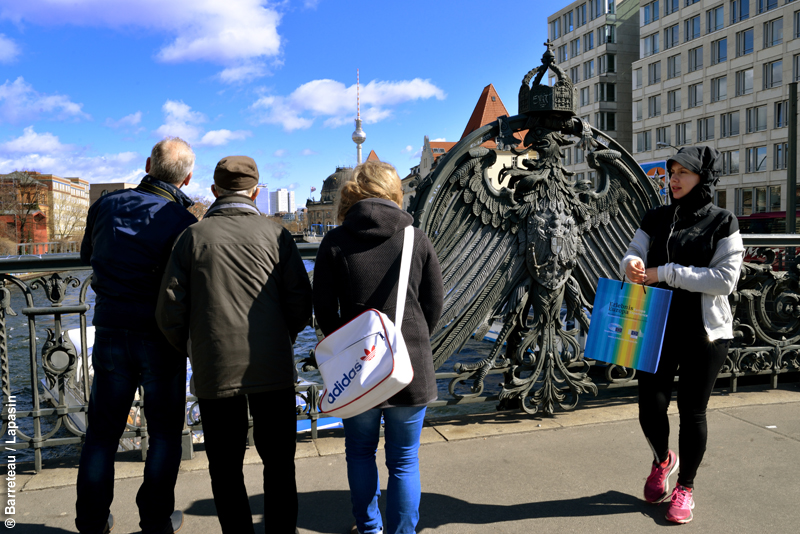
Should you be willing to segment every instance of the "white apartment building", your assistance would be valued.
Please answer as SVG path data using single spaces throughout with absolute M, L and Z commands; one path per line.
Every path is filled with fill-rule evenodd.
M 631 74 L 631 93 L 616 91 L 617 108 L 631 105 L 632 140 L 628 145 L 620 135 L 618 139 L 647 171 L 663 175 L 666 161 L 682 145 L 710 145 L 722 151 L 724 159 L 724 174 L 715 191 L 715 203 L 739 215 L 742 231 L 784 232 L 780 216 L 785 216 L 788 151 L 788 83 L 800 80 L 800 3 L 792 0 L 637 0 L 637 35 L 633 44 L 627 39 L 617 39 L 616 69 L 619 75 L 628 70 Z M 561 18 L 557 48 L 585 31 L 564 34 L 564 15 L 571 10 L 575 16 L 587 2 L 578 1 L 548 19 L 552 40 L 554 18 Z M 585 116 L 584 107 L 585 83 L 579 82 L 579 115 Z M 635 56 L 631 64 L 625 64 L 620 50 L 634 48 Z M 600 119 L 590 115 L 592 126 L 605 130 Z M 764 226 L 772 213 L 779 224 Z M 616 4 L 617 17 L 629 0 Z M 622 117 L 617 110 L 616 130 L 620 130 Z M 603 104 L 591 102 L 592 111 Z M 574 57 L 576 64 L 586 59 Z
M 634 63 L 633 114 L 636 158 L 639 162 L 666 160 L 675 148 L 657 145 L 660 141 L 677 147 L 694 144 L 714 146 L 723 153 L 724 174 L 715 191 L 715 203 L 739 215 L 743 231 L 783 231 L 781 227 L 765 226 L 759 214 L 785 212 L 788 151 L 788 83 L 798 79 L 798 61 L 800 50 L 800 3 L 789 0 L 661 0 L 652 2 L 640 1 L 640 59 Z
M 273 215 L 277 213 L 296 213 L 295 196 L 295 192 L 287 189 L 278 189 L 275 191 L 269 193 L 270 204 L 269 207 L 269 214 Z
M 271 195 L 268 186 L 264 185 L 259 185 L 259 195 L 255 198 L 256 206 L 262 214 L 267 215 L 271 214 L 270 206 Z
M 593 126 L 607 133 L 627 150 L 631 151 L 632 141 L 631 98 L 631 65 L 638 57 L 638 0 L 579 0 L 548 17 L 548 36 L 552 43 L 557 65 L 567 73 L 577 88 L 577 114 Z M 572 147 L 564 150 L 563 164 L 581 179 L 587 177 L 593 181 L 596 174 L 587 166 L 582 148 Z M 549 73 L 550 85 L 554 83 L 555 76 Z

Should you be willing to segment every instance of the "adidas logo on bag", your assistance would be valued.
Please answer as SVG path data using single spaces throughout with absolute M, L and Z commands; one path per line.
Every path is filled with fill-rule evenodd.
M 401 328 L 413 249 L 414 227 L 408 226 L 403 231 L 403 246 L 394 321 L 377 309 L 366 310 L 324 338 L 316 347 L 315 354 L 325 385 L 320 401 L 320 411 L 345 419 L 360 414 L 382 403 L 410 384 L 414 375 L 410 357 L 401 332 Z
M 376 347 L 374 344 L 369 350 L 364 348 L 365 356 L 361 357 L 360 359 L 366 362 L 367 362 L 374 358 L 376 354 Z
M 338 397 L 344 392 L 361 370 L 362 368 L 361 364 L 357 363 L 348 373 L 343 373 L 341 380 L 336 381 L 333 388 L 328 395 L 328 403 L 333 405 Z M 373 353 L 375 347 L 373 345 Z

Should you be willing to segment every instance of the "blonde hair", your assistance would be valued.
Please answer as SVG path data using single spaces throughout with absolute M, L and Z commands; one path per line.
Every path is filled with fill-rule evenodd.
M 381 198 L 389 200 L 402 207 L 403 195 L 401 181 L 393 165 L 378 161 L 369 161 L 357 166 L 352 173 L 339 188 L 336 198 L 335 209 L 337 220 L 341 224 L 350 208 L 359 201 L 369 198 Z

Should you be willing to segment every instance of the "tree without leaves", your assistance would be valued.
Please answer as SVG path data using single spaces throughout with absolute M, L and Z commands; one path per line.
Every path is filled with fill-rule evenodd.
M 0 176 L 0 213 L 13 216 L 14 220 L 12 227 L 5 228 L 7 236 L 17 242 L 32 241 L 35 222 L 32 215 L 41 209 L 43 204 L 47 203 L 47 190 L 46 186 L 31 176 L 30 171 L 16 171 Z
M 201 195 L 194 195 L 189 198 L 195 203 L 187 210 L 191 213 L 199 220 L 203 218 L 204 215 L 213 202 L 213 200 L 207 198 Z
M 78 238 L 84 231 L 85 222 L 88 211 L 88 203 L 78 197 L 62 192 L 53 191 L 52 194 L 50 214 L 51 230 L 51 239 L 58 241 Z

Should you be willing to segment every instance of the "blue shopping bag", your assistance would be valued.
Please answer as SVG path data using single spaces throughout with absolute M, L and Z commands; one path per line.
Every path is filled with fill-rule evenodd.
M 659 362 L 669 308 L 672 294 L 671 290 L 657 288 L 600 278 L 595 298 L 591 321 L 585 349 L 585 356 L 592 359 L 652 373 L 656 371 Z

